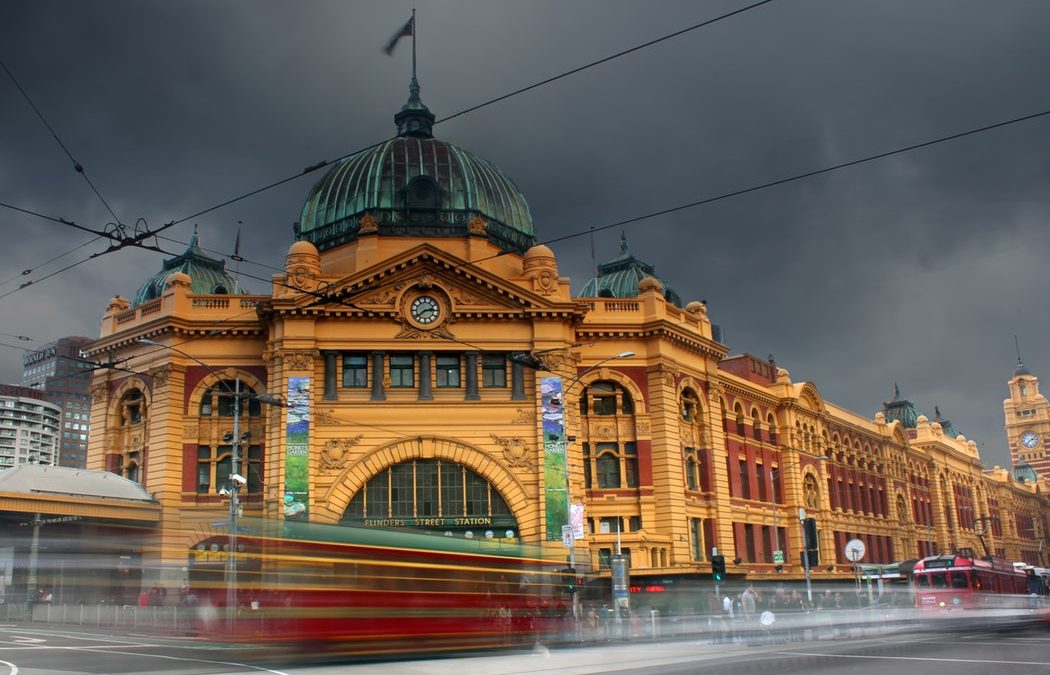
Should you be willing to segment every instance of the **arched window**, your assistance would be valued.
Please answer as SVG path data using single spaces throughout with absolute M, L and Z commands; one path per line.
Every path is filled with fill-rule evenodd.
M 752 432 L 754 439 L 761 442 L 762 438 L 761 433 L 761 423 L 758 411 L 753 411 L 752 416 Z
M 217 285 L 213 290 L 213 294 L 217 294 L 224 295 L 229 293 L 226 287 L 222 285 Z
M 767 425 L 769 437 L 769 442 L 774 445 L 778 443 L 776 425 L 776 421 L 775 417 L 770 413 L 767 417 Z
M 254 396 L 254 389 L 242 381 L 224 380 L 213 385 L 202 395 L 199 409 L 200 419 L 196 465 L 196 491 L 200 494 L 216 493 L 229 486 L 229 477 L 233 471 L 234 448 L 237 450 L 237 472 L 247 478 L 246 493 L 258 493 L 262 490 L 264 422 L 259 401 Z M 232 438 L 232 418 L 237 407 L 238 393 L 240 406 L 238 425 L 239 439 Z
M 681 413 L 683 421 L 690 422 L 694 422 L 699 421 L 700 408 L 699 399 L 695 391 L 688 388 L 683 390 L 682 395 L 682 404 Z
M 619 458 L 615 451 L 601 451 L 601 446 L 605 444 L 599 444 L 599 453 L 597 457 L 597 469 L 598 487 L 608 489 L 621 487 Z
M 746 435 L 745 422 L 744 412 L 738 403 L 735 408 L 735 412 L 736 434 L 742 437 Z
M 595 415 L 616 415 L 619 410 L 624 414 L 634 414 L 633 400 L 629 392 L 616 382 L 605 380 L 599 380 L 589 385 L 581 397 L 581 414 L 586 415 L 591 411 Z M 591 405 L 587 404 L 589 399 Z
M 508 504 L 493 485 L 471 469 L 451 461 L 416 459 L 392 465 L 373 476 L 351 500 L 343 514 L 341 523 L 351 525 L 381 525 L 390 518 L 396 521 L 382 526 L 412 527 L 445 531 L 470 531 L 492 527 L 493 537 L 517 537 L 517 523 Z
M 901 524 L 906 524 L 909 519 L 907 506 L 903 495 L 897 495 L 896 505 L 898 514 L 898 518 Z

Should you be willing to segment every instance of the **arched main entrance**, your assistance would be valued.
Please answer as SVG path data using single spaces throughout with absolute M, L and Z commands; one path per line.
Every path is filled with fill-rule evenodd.
M 372 477 L 350 500 L 340 520 L 340 524 L 364 527 L 391 528 L 408 528 L 467 538 L 480 537 L 492 539 L 517 539 L 519 535 L 518 523 L 507 502 L 494 485 L 467 466 L 445 459 L 412 459 L 388 466 Z

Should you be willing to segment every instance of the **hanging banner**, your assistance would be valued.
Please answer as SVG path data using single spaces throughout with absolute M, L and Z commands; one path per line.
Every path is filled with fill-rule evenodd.
M 286 427 L 285 488 L 283 500 L 283 513 L 286 520 L 308 520 L 310 403 L 310 377 L 289 377 L 286 400 L 287 404 Z
M 566 474 L 566 453 L 562 391 L 562 378 L 555 376 L 541 378 L 541 394 L 542 428 L 544 448 L 544 470 L 546 537 L 548 541 L 559 541 L 562 537 L 562 527 L 569 524 L 569 513 Z

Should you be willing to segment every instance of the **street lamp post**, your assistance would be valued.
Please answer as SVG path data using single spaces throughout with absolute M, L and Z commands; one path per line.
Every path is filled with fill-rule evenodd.
M 242 400 L 250 397 L 274 405 L 281 405 L 276 398 L 262 394 L 242 395 L 240 376 L 235 375 L 233 393 L 234 400 L 232 433 L 225 436 L 223 440 L 231 443 L 231 465 L 228 485 L 220 490 L 220 495 L 229 497 L 229 503 L 226 572 L 226 597 L 228 630 L 232 632 L 236 615 L 238 582 L 237 551 L 237 523 L 240 512 L 239 491 L 247 485 L 247 480 L 240 472 L 240 446 L 247 438 L 247 432 L 243 439 L 240 430 L 240 415 Z M 229 386 L 216 370 L 196 357 L 181 349 L 146 338 L 139 338 L 136 343 L 160 347 L 176 352 L 195 362 L 210 372 L 222 386 L 229 390 Z
M 568 448 L 566 444 L 564 455 L 564 464 L 566 507 L 567 526 L 570 530 L 569 541 L 569 567 L 575 571 L 575 535 L 573 531 L 571 489 L 569 468 Z M 635 353 L 631 351 L 626 351 L 616 355 L 605 358 L 593 364 L 577 375 L 562 391 L 562 397 L 563 401 L 567 400 L 568 391 L 585 376 L 607 362 L 617 359 L 634 357 Z M 573 611 L 574 621 L 579 619 L 578 588 L 572 594 Z

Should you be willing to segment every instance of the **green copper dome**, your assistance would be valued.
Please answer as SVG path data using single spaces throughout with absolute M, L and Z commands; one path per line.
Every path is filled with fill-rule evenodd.
M 353 241 L 358 237 L 362 218 L 368 215 L 377 221 L 379 235 L 390 236 L 456 237 L 468 235 L 467 224 L 478 216 L 486 221 L 486 235 L 505 251 L 522 253 L 535 243 L 532 219 L 525 198 L 512 181 L 493 164 L 447 142 L 433 139 L 431 129 L 435 118 L 420 100 L 418 83 L 413 77 L 408 102 L 395 117 L 398 137 L 338 161 L 311 190 L 302 211 L 296 234 L 297 239 L 310 241 L 322 251 Z
M 587 282 L 580 291 L 580 297 L 604 297 L 627 298 L 637 297 L 639 293 L 639 282 L 646 278 L 656 278 L 654 267 L 637 259 L 630 250 L 625 235 L 621 234 L 620 255 L 598 266 L 598 275 Z M 664 287 L 664 296 L 667 301 L 678 307 L 682 306 L 681 300 L 677 293 L 661 281 Z
M 171 273 L 182 272 L 188 275 L 192 282 L 192 292 L 200 294 L 248 294 L 239 282 L 228 274 L 225 269 L 225 261 L 211 258 L 205 255 L 199 247 L 197 232 L 195 231 L 185 252 L 164 261 L 161 270 L 148 279 L 138 290 L 132 302 L 136 306 L 158 297 L 163 293 L 165 280 Z
M 898 419 L 904 427 L 910 429 L 916 429 L 919 414 L 912 402 L 902 398 L 898 385 L 895 382 L 894 389 L 894 395 L 891 401 L 887 403 L 884 402 L 884 411 L 886 422 L 891 422 Z

